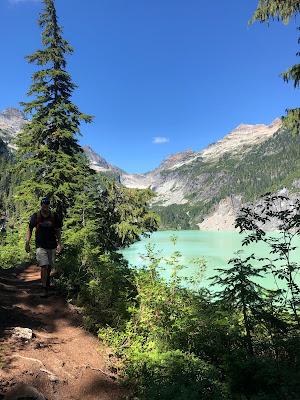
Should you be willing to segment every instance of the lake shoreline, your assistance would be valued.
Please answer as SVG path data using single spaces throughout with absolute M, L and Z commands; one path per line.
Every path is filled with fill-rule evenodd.
M 241 256 L 244 257 L 253 253 L 258 257 L 264 257 L 269 253 L 269 249 L 265 243 L 254 243 L 248 246 L 242 246 L 242 240 L 246 233 L 241 234 L 236 231 L 215 231 L 183 230 L 177 231 L 171 230 L 152 232 L 149 237 L 146 237 L 126 248 L 119 251 L 129 263 L 133 267 L 139 268 L 146 264 L 145 258 L 147 251 L 147 246 L 151 245 L 156 253 L 166 261 L 161 262 L 162 276 L 168 280 L 170 277 L 171 272 L 167 262 L 175 251 L 180 253 L 179 263 L 184 266 L 182 273 L 184 276 L 191 277 L 195 276 L 199 271 L 193 261 L 196 259 L 204 259 L 206 263 L 206 267 L 203 279 L 203 286 L 207 287 L 209 278 L 215 274 L 214 270 L 217 268 L 228 268 L 228 261 L 235 256 L 237 251 L 242 251 Z M 296 260 L 300 258 L 300 240 L 298 237 L 297 248 L 294 255 Z M 266 279 L 268 288 L 274 288 L 273 277 Z

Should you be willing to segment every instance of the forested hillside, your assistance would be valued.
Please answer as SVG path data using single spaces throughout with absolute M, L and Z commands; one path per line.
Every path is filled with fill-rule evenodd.
M 11 185 L 9 179 L 9 172 L 11 164 L 12 158 L 10 153 L 6 145 L 0 136 L 0 189 L 1 187 L 0 196 L 0 215 L 4 212 L 5 208 L 4 202 L 7 196 L 7 194 Z
M 287 131 L 282 129 L 268 140 L 254 147 L 248 152 L 235 155 L 228 153 L 214 162 L 206 162 L 200 159 L 177 168 L 176 172 L 167 170 L 163 172 L 166 176 L 176 174 L 176 179 L 188 181 L 194 186 L 196 190 L 191 189 L 187 196 L 188 202 L 184 204 L 175 204 L 164 207 L 155 205 L 154 209 L 161 215 L 163 226 L 167 228 L 179 228 L 183 229 L 196 228 L 221 200 L 229 196 L 241 196 L 243 204 L 256 200 L 266 192 L 275 192 L 285 187 L 294 192 L 299 191 L 300 167 L 300 141 L 299 136 L 292 135 Z M 202 184 L 197 185 L 197 181 Z

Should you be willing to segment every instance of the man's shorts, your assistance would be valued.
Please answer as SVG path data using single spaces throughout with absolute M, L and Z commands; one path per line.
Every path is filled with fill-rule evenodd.
M 56 249 L 51 249 L 37 248 L 36 251 L 36 257 L 38 266 L 42 267 L 43 266 L 54 266 L 55 259 L 56 253 Z

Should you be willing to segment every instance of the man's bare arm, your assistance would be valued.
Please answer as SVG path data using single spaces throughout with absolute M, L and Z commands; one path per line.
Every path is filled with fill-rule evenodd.
M 32 232 L 29 227 L 26 234 L 26 238 L 25 247 L 26 252 L 30 252 L 30 242 L 32 234 Z
M 57 245 L 57 253 L 60 253 L 62 249 L 61 238 L 61 229 L 59 228 L 60 229 L 56 229 L 56 233 Z
M 56 228 L 56 233 L 57 243 L 61 245 L 61 230 L 59 227 L 57 230 Z

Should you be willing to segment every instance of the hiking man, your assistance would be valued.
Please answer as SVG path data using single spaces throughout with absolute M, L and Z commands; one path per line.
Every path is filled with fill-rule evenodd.
M 30 252 L 30 241 L 34 227 L 35 229 L 36 257 L 38 265 L 41 267 L 41 280 L 44 291 L 44 296 L 48 296 L 48 291 L 50 287 L 50 277 L 51 269 L 54 265 L 55 257 L 56 253 L 60 253 L 62 248 L 61 243 L 61 232 L 62 222 L 58 216 L 50 210 L 50 200 L 46 197 L 41 200 L 41 208 L 39 212 L 33 214 L 30 219 L 28 230 L 26 236 L 26 241 L 25 248 L 26 252 Z

